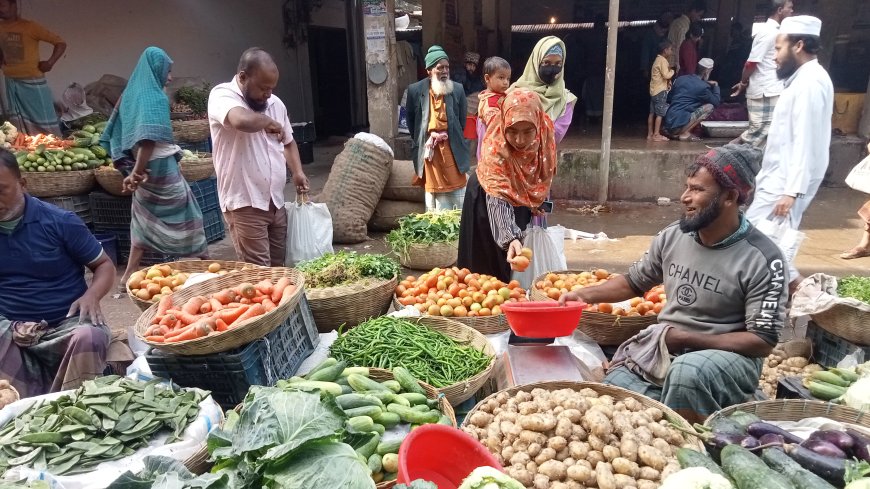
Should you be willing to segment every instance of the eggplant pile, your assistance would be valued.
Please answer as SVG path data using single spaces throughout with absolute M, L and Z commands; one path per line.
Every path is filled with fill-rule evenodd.
M 764 421 L 752 414 L 738 410 L 729 416 L 715 419 L 708 425 L 695 425 L 699 437 L 704 441 L 712 460 L 722 465 L 725 472 L 735 479 L 738 489 L 749 489 L 757 486 L 750 484 L 741 484 L 741 480 L 729 471 L 729 460 L 739 454 L 739 458 L 745 461 L 748 453 L 777 473 L 784 475 L 794 489 L 823 489 L 842 488 L 847 484 L 870 474 L 870 434 L 850 428 L 844 431 L 832 430 L 819 430 L 814 432 L 805 440 L 773 424 Z M 771 484 L 769 477 L 766 483 Z

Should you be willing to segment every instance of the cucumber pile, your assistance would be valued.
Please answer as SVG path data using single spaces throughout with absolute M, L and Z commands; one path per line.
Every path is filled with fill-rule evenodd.
M 859 379 L 859 376 L 854 369 L 835 368 L 831 368 L 825 371 L 817 371 L 804 378 L 803 383 L 813 396 L 819 399 L 826 400 L 833 400 L 843 396 L 851 385 Z
M 737 411 L 728 417 L 718 418 L 705 427 L 695 426 L 704 429 L 702 435 L 711 457 L 683 447 L 676 453 L 681 468 L 702 467 L 730 479 L 736 489 L 831 489 L 842 488 L 851 482 L 870 474 L 870 436 L 850 428 L 845 431 L 831 430 L 816 430 L 806 440 L 748 413 Z
M 51 148 L 41 145 L 30 151 L 25 150 L 17 151 L 15 155 L 21 170 L 27 172 L 46 172 L 77 171 L 93 169 L 102 166 L 111 166 L 112 162 L 105 148 L 99 145 L 99 140 L 106 123 L 102 122 L 94 125 L 87 125 L 72 134 L 73 147 L 67 148 Z
M 420 425 L 437 423 L 452 426 L 452 420 L 439 410 L 439 400 L 429 398 L 417 379 L 405 368 L 397 367 L 392 370 L 394 380 L 379 382 L 371 378 L 369 367 L 348 367 L 346 363 L 332 358 L 327 358 L 304 376 L 279 381 L 275 387 L 309 390 L 316 389 L 334 396 L 337 404 L 347 416 L 346 429 L 347 433 L 376 434 L 369 442 L 356 448 L 357 453 L 367 461 L 374 481 L 378 483 L 395 479 L 398 466 L 398 450 L 406 434 Z

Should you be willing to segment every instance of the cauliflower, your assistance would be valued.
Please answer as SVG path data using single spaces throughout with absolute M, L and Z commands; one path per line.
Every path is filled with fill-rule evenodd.
M 734 489 L 731 483 L 721 475 L 715 474 L 703 467 L 691 467 L 679 471 L 668 477 L 660 487 L 660 489 Z
M 18 131 L 16 127 L 7 120 L 0 128 L 5 135 L 5 140 L 14 140 L 18 135 Z
M 525 489 L 523 485 L 514 479 L 497 469 L 490 467 L 484 466 L 476 469 L 465 479 L 459 489 Z

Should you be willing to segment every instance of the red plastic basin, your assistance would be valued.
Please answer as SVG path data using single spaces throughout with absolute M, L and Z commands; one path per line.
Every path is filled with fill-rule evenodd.
M 553 301 L 533 301 L 535 302 L 507 303 L 502 304 L 501 309 L 505 315 L 508 323 L 514 333 L 518 336 L 532 338 L 545 338 L 565 336 L 570 336 L 577 327 L 586 304 L 582 302 L 569 302 L 564 307 Z
M 417 479 L 421 479 L 432 482 L 440 489 L 457 489 L 464 479 L 475 469 L 482 466 L 489 466 L 502 470 L 501 466 L 491 453 L 481 444 L 462 431 L 445 425 L 430 424 L 414 429 L 406 438 L 400 447 L 397 483 L 407 484 Z

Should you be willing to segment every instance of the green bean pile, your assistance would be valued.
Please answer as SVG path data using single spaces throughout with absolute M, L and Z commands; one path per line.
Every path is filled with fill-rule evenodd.
M 14 466 L 24 465 L 39 470 L 47 470 L 54 475 L 69 475 L 92 471 L 100 463 L 129 456 L 147 444 L 155 433 L 165 429 L 171 431 L 167 443 L 178 440 L 199 412 L 199 403 L 207 393 L 194 390 L 161 388 L 155 385 L 159 380 L 146 383 L 116 376 L 107 376 L 84 382 L 82 387 L 72 393 L 50 401 L 37 401 L 0 430 L 0 476 Z
M 347 362 L 349 366 L 370 367 L 389 369 L 399 366 L 405 367 L 417 378 L 437 388 L 442 388 L 470 378 L 484 370 L 493 359 L 483 352 L 471 346 L 463 346 L 441 333 L 407 320 L 385 316 L 370 320 L 357 326 L 339 337 L 330 348 L 331 356 Z

